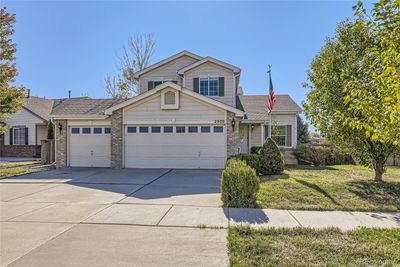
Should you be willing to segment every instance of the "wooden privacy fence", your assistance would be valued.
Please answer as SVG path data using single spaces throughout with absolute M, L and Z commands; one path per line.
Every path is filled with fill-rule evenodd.
M 48 139 L 46 140 L 41 140 L 41 163 L 44 164 L 50 164 L 55 162 L 55 143 L 54 139 L 50 140 Z

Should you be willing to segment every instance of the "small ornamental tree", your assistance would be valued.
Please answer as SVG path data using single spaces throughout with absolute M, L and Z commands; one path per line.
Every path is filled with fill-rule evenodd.
M 48 123 L 47 132 L 47 139 L 54 139 L 54 125 L 51 121 Z
M 262 175 L 279 174 L 283 172 L 284 168 L 284 161 L 283 156 L 279 149 L 279 148 L 276 143 L 272 138 L 267 138 L 259 154 L 259 166 L 258 170 Z

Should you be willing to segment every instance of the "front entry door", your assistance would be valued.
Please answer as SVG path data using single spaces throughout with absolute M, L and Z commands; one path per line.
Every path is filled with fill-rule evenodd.
M 248 149 L 249 145 L 249 139 L 248 130 L 248 126 L 246 125 L 241 125 L 239 129 L 240 141 L 240 153 L 245 154 L 249 153 Z

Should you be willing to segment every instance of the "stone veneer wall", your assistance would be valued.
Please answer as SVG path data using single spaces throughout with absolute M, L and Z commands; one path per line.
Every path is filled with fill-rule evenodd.
M 123 149 L 123 143 L 122 139 L 123 133 L 123 115 L 122 108 L 118 110 L 114 111 L 111 116 L 111 167 L 117 169 L 121 169 L 123 164 L 123 159 L 122 155 Z
M 0 145 L 0 156 L 3 157 L 40 157 L 41 152 L 40 150 L 41 146 L 39 145 Z
M 227 111 L 227 120 L 226 124 L 227 138 L 227 155 L 228 157 L 239 153 L 240 143 L 239 131 L 239 127 L 240 119 L 236 118 L 234 113 Z M 235 127 L 233 128 L 231 124 L 233 118 L 234 120 L 235 118 Z
M 62 168 L 67 167 L 67 136 L 68 132 L 67 125 L 67 121 L 65 120 L 55 120 L 54 123 L 55 132 L 56 154 L 56 167 L 58 168 Z M 62 126 L 62 130 L 60 132 L 60 125 Z

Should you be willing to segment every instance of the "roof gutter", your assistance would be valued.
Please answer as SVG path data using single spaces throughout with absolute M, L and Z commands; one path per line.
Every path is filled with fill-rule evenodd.
M 62 119 L 67 120 L 83 120 L 87 119 L 94 120 L 99 120 L 106 119 L 110 116 L 106 115 L 50 115 L 50 117 L 53 121 L 53 119 L 58 120 Z

